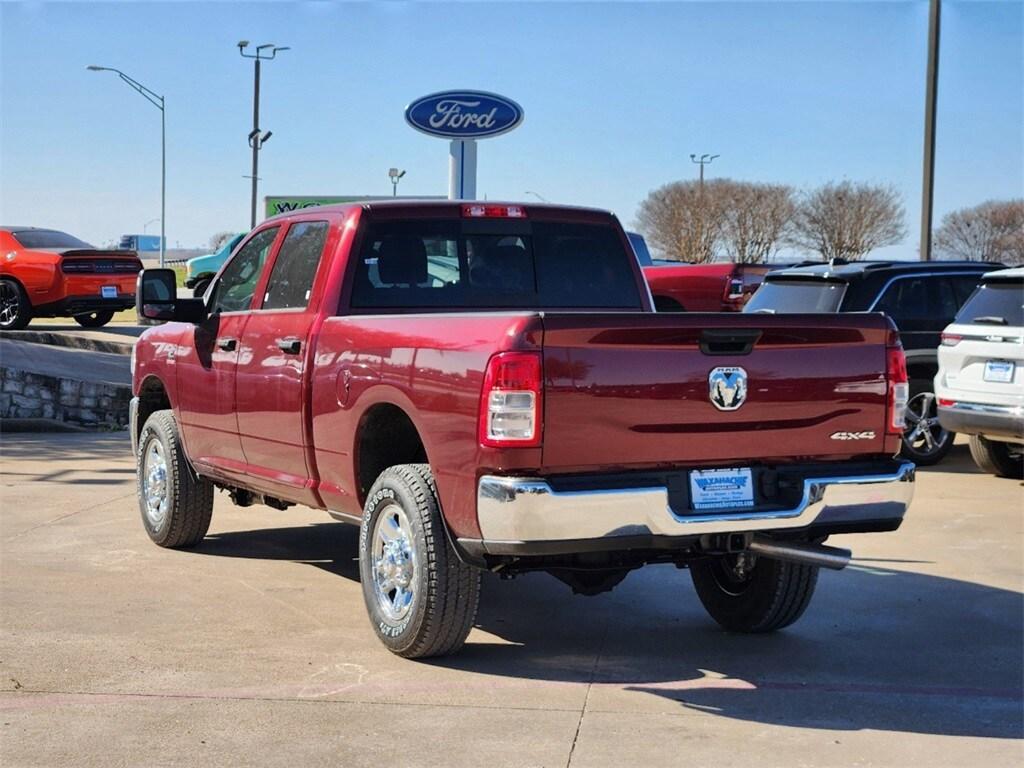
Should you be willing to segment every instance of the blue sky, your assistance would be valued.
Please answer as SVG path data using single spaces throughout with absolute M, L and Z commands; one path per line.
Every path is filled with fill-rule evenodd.
M 475 88 L 503 93 L 523 105 L 527 119 L 516 131 L 480 144 L 478 190 L 492 199 L 522 199 L 529 189 L 553 201 L 611 208 L 629 226 L 648 191 L 666 182 L 697 175 L 689 153 L 720 153 L 709 174 L 802 187 L 842 178 L 895 184 L 904 196 L 909 234 L 905 242 L 879 255 L 914 258 L 919 226 L 927 2 L 596 3 L 364 4 L 292 3 L 0 3 L 0 221 L 58 227 L 100 244 L 159 216 L 159 112 L 109 73 L 86 72 L 89 63 L 118 67 L 166 97 L 168 126 L 168 243 L 199 246 L 218 230 L 247 228 L 249 205 L 247 132 L 251 129 L 252 65 L 236 52 L 239 38 L 293 47 L 264 68 L 261 126 L 274 132 L 260 158 L 263 194 L 389 194 L 391 165 L 408 170 L 399 190 L 406 194 L 443 195 L 447 189 L 447 142 L 414 132 L 403 121 L 404 105 L 421 95 L 446 88 Z M 946 1 L 943 5 L 935 214 L 990 199 L 1024 196 L 1024 3 Z

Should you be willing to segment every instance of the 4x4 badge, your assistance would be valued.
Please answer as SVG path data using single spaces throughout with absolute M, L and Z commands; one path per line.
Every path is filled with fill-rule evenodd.
M 741 367 L 719 367 L 712 370 L 709 375 L 709 398 L 712 404 L 720 410 L 727 411 L 735 410 L 742 406 L 747 396 L 747 372 Z
M 844 431 L 838 431 L 831 434 L 830 437 L 833 440 L 840 440 L 844 441 L 853 440 L 872 440 L 876 437 L 876 433 L 873 431 L 862 431 L 858 432 Z

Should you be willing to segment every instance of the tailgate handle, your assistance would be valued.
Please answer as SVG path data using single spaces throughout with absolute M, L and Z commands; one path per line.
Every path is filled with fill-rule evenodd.
M 700 348 L 702 353 L 706 355 L 748 355 L 763 333 L 762 329 L 705 329 L 701 332 L 700 341 Z

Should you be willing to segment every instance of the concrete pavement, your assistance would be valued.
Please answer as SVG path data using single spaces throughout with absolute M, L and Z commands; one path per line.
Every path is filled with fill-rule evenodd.
M 357 530 L 306 509 L 237 508 L 218 494 L 210 535 L 189 553 L 162 550 L 149 543 L 138 519 L 132 463 L 125 435 L 3 435 L 0 464 L 0 762 L 5 766 L 223 765 L 564 766 L 849 766 L 953 766 L 1019 763 L 1023 755 L 1022 651 L 1024 647 L 1024 492 L 1020 483 L 979 474 L 960 444 L 942 466 L 919 473 L 917 497 L 905 526 L 897 533 L 836 537 L 832 543 L 853 548 L 857 561 L 843 573 L 823 572 L 813 604 L 799 624 L 773 636 L 747 637 L 722 633 L 703 612 L 686 572 L 660 565 L 632 573 L 612 594 L 581 598 L 545 574 L 504 581 L 485 576 L 478 623 L 460 656 L 416 663 L 392 656 L 377 643 L 365 615 L 355 562 Z

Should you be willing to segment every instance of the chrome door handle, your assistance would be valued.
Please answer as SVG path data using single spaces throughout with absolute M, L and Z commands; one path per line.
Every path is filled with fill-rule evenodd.
M 237 346 L 237 339 L 233 338 L 219 338 L 216 343 L 218 348 L 225 351 L 234 351 Z
M 286 337 L 288 338 L 277 339 L 276 342 L 278 347 L 283 351 L 290 354 L 298 354 L 301 350 L 301 340 L 294 337 Z

